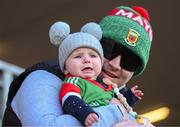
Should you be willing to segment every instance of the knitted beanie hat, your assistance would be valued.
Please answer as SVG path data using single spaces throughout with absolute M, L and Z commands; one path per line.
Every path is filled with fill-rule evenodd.
M 64 64 L 67 59 L 72 52 L 76 49 L 82 47 L 87 47 L 95 50 L 99 55 L 103 64 L 103 50 L 101 45 L 99 41 L 102 37 L 102 33 L 101 29 L 99 25 L 95 23 L 88 23 L 86 24 L 82 27 L 80 32 L 78 32 L 70 34 L 70 28 L 68 24 L 64 22 L 55 22 L 51 27 L 49 31 L 50 42 L 56 46 L 59 47 L 59 60 L 60 68 L 63 73 L 64 69 Z
M 136 70 L 134 75 L 138 75 L 141 74 L 144 70 L 147 64 L 149 57 L 150 50 L 152 39 L 152 31 L 151 27 L 149 23 L 149 16 L 147 10 L 141 7 L 135 6 L 131 8 L 129 7 L 123 6 L 119 6 L 111 11 L 108 16 L 105 17 L 101 20 L 100 25 L 103 32 L 103 38 L 106 38 L 111 39 L 119 43 L 122 47 L 126 48 L 136 55 L 140 60 L 140 64 Z

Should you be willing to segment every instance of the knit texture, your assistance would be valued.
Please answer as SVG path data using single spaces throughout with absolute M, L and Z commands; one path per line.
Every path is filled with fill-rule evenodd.
M 93 49 L 99 54 L 102 61 L 103 61 L 103 50 L 101 45 L 98 39 L 97 39 L 93 36 L 87 33 L 79 32 L 71 34 L 66 38 L 65 38 L 59 48 L 59 62 L 61 70 L 64 71 L 64 64 L 69 55 L 76 49 L 82 47 L 87 47 Z
M 51 27 L 49 31 L 49 34 L 50 42 L 54 45 L 58 47 L 59 47 L 59 60 L 60 68 L 63 73 L 64 69 L 64 64 L 66 60 L 73 51 L 78 48 L 82 48 L 81 47 L 94 49 L 99 55 L 103 64 L 103 50 L 101 45 L 100 42 L 99 42 L 102 37 L 102 31 L 99 24 L 92 22 L 86 24 L 81 28 L 80 32 L 78 32 L 70 34 L 70 27 L 67 23 L 59 21 L 60 22 L 55 22 Z
M 105 17 L 101 20 L 100 25 L 103 32 L 103 38 L 108 38 L 114 40 L 120 44 L 123 47 L 128 49 L 136 55 L 137 55 L 141 62 L 135 72 L 135 75 L 140 75 L 144 70 L 147 64 L 149 57 L 150 50 L 151 46 L 152 36 L 152 32 L 151 27 L 148 21 L 144 18 L 137 12 L 135 11 L 131 8 L 123 6 L 120 6 L 111 11 L 108 16 Z

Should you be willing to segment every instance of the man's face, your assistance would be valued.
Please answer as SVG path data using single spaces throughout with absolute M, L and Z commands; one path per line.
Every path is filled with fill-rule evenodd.
M 135 55 L 130 50 L 125 48 L 115 41 L 114 41 L 110 39 L 102 39 L 101 42 L 104 52 L 104 56 L 105 58 L 103 67 L 102 76 L 109 78 L 115 83 L 119 84 L 120 85 L 126 84 L 131 78 L 136 70 L 140 64 L 139 58 Z
M 119 56 L 116 57 L 110 60 L 109 60 L 105 58 L 104 61 L 102 72 L 103 73 L 101 73 L 103 77 L 111 79 L 112 82 L 116 83 L 120 86 L 127 83 L 132 77 L 134 73 L 135 72 L 131 72 L 124 69 L 120 66 L 121 58 L 120 54 Z

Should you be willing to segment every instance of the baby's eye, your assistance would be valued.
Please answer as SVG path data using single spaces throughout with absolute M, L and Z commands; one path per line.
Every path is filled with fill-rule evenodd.
M 74 56 L 74 58 L 82 58 L 82 56 L 81 55 L 78 55 Z
M 97 57 L 97 55 L 93 54 L 89 55 L 93 58 Z

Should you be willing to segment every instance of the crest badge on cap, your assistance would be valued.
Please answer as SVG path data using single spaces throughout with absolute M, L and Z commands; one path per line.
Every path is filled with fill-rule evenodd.
M 136 31 L 132 29 L 129 29 L 127 37 L 125 39 L 126 43 L 131 46 L 136 46 L 136 43 L 138 39 L 140 36 L 140 34 Z

